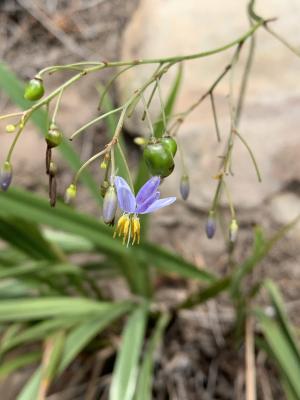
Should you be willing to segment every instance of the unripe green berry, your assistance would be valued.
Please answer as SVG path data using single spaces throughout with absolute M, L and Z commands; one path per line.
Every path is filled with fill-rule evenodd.
M 165 147 L 172 153 L 173 157 L 176 155 L 177 149 L 177 144 L 174 138 L 173 138 L 169 136 L 165 136 L 161 138 L 161 142 L 164 146 Z
M 62 134 L 58 129 L 55 124 L 51 124 L 50 127 L 50 128 L 45 137 L 47 143 L 50 148 L 57 147 L 62 141 Z
M 24 97 L 25 99 L 30 101 L 34 101 L 38 100 L 42 98 L 44 94 L 44 87 L 42 79 L 38 77 L 34 77 L 36 78 L 31 79 L 25 88 Z
M 174 163 L 173 156 L 169 149 L 161 143 L 150 143 L 145 147 L 143 155 L 145 162 L 148 168 L 150 173 L 155 176 L 166 177 L 171 174 L 174 168 Z

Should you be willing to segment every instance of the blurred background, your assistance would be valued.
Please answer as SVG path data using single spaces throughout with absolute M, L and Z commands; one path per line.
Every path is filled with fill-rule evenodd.
M 70 63 L 83 60 L 114 60 L 162 57 L 193 53 L 218 47 L 238 37 L 248 29 L 246 1 L 146 0 L 1 0 L 0 5 L 0 58 L 22 81 L 29 79 L 45 66 Z M 237 262 L 242 261 L 249 252 L 253 226 L 259 223 L 270 233 L 300 215 L 300 82 L 299 78 L 300 60 L 285 47 L 262 29 L 256 36 L 256 50 L 241 121 L 240 130 L 253 150 L 262 174 L 262 182 L 258 183 L 249 155 L 241 143 L 235 145 L 233 159 L 233 175 L 229 181 L 240 227 L 236 256 Z M 184 203 L 179 196 L 180 167 L 165 181 L 162 190 L 164 195 L 176 195 L 179 199 L 174 206 L 155 214 L 151 220 L 149 235 L 151 240 L 173 250 L 198 266 L 206 265 L 213 273 L 225 274 L 229 265 L 221 228 L 212 242 L 206 238 L 204 228 L 216 186 L 215 176 L 230 126 L 228 107 L 228 80 L 224 79 L 216 88 L 215 98 L 222 140 L 217 144 L 209 100 L 205 102 L 193 112 L 180 129 L 178 136 L 182 146 L 190 178 L 191 192 L 189 199 Z M 232 348 L 217 352 L 233 319 L 233 311 L 226 298 L 212 300 L 199 309 L 182 311 L 170 337 L 163 373 L 157 376 L 157 388 L 167 379 L 169 386 L 169 396 L 156 399 L 241 399 L 243 365 L 238 352 L 232 354 Z M 298 224 L 281 241 L 255 271 L 251 279 L 256 282 L 269 276 L 277 283 L 283 294 L 288 313 L 293 323 L 299 327 L 300 259 L 300 225 Z M 99 96 L 96 85 L 108 83 L 113 71 L 109 69 L 86 77 L 65 91 L 57 121 L 67 137 L 82 125 L 98 115 L 97 106 Z M 14 155 L 14 184 L 43 195 L 48 190 L 44 172 L 45 143 L 32 124 L 22 137 Z M 232 57 L 232 49 L 207 58 L 186 62 L 183 69 L 183 80 L 176 103 L 175 112 L 185 110 L 205 92 Z M 296 47 L 300 46 L 299 36 L 300 2 L 296 0 L 257 0 L 257 12 L 264 17 L 279 17 L 272 27 Z M 118 106 L 140 85 L 151 72 L 151 67 L 138 66 L 121 76 L 111 91 L 112 102 Z M 96 124 L 73 144 L 82 160 L 86 160 L 107 142 L 105 124 Z M 166 277 L 158 286 L 157 298 L 166 305 L 182 301 L 194 283 Z M 132 171 L 137 168 L 140 150 L 133 142 L 133 137 L 147 135 L 147 127 L 136 113 L 126 124 L 124 133 Z M 261 399 L 284 399 L 274 371 L 262 358 L 259 366 L 261 373 L 258 379 L 269 383 L 259 391 Z M 101 210 L 83 186 L 79 191 L 76 208 L 100 218 Z M 219 388 L 197 397 L 197 389 L 192 388 L 196 371 L 200 382 L 207 373 L 207 368 L 211 368 L 211 385 Z M 56 154 L 59 170 L 59 192 L 62 196 L 73 175 L 62 158 Z M 16 387 L 25 379 L 20 373 L 4 384 L 0 392 L 10 393 L 4 400 L 14 399 Z M 5 133 L 5 121 L 0 121 L 0 160 L 4 158 L 13 137 Z M 68 74 L 62 72 L 46 78 L 45 85 L 49 91 L 65 81 Z M 0 89 L 0 114 L 14 112 L 17 108 Z M 177 71 L 175 67 L 161 82 L 164 96 L 168 93 Z M 247 53 L 248 43 L 242 51 L 236 77 L 241 76 Z M 159 103 L 156 98 L 151 107 L 153 118 L 159 114 Z M 230 220 L 225 199 L 222 205 L 225 221 Z M 99 168 L 96 164 L 91 168 L 97 180 Z M 68 399 L 52 395 L 49 400 Z M 214 359 L 207 367 L 206 361 Z M 201 349 L 197 355 L 194 348 Z

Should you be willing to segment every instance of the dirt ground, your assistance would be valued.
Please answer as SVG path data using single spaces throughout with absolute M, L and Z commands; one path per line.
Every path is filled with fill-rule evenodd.
M 63 64 L 83 60 L 119 60 L 123 31 L 139 0 L 1 0 L 0 5 L 0 59 L 10 66 L 17 75 L 25 80 L 35 75 L 37 71 L 48 65 Z M 242 345 L 237 349 L 232 341 L 231 330 L 234 314 L 225 297 L 217 301 L 212 301 L 192 311 L 183 311 L 170 324 L 162 347 L 156 358 L 154 391 L 156 400 L 244 399 L 244 349 Z M 81 357 L 59 381 L 48 400 L 86 399 L 83 394 L 90 389 L 90 399 L 106 399 L 113 359 L 113 352 L 94 354 L 93 349 Z M 181 227 L 173 225 L 173 221 L 161 220 L 156 230 L 152 230 L 151 237 L 158 242 L 175 249 L 188 258 L 199 264 L 213 265 L 214 270 L 223 273 L 227 262 L 223 245 L 219 243 L 198 249 L 199 231 L 189 231 L 189 221 L 196 218 L 204 222 L 205 216 L 194 209 L 184 210 L 185 220 Z M 299 250 L 293 241 L 285 238 L 271 256 L 257 272 L 257 279 L 271 275 L 283 288 L 289 312 L 294 322 L 300 324 L 299 316 L 297 316 L 299 284 L 295 279 Z M 100 75 L 88 77 L 66 92 L 58 123 L 70 134 L 95 114 L 98 96 L 95 86 L 96 81 L 108 82 L 109 70 Z M 46 182 L 42 171 L 44 163 L 44 141 L 32 133 L 24 139 L 24 144 L 16 155 L 16 183 L 32 190 L 46 193 Z M 258 399 L 283 399 L 276 373 L 263 354 L 257 354 L 258 366 Z M 192 288 L 180 280 L 166 279 L 157 292 L 157 299 L 166 304 L 181 301 Z M 97 126 L 89 137 L 84 137 L 75 145 L 82 159 L 86 159 L 93 154 L 99 145 L 104 144 L 105 127 Z M 247 214 L 241 222 L 240 248 L 236 257 L 241 260 L 249 250 L 251 225 Z M 5 400 L 14 400 L 16 387 L 26 378 L 27 372 L 15 375 L 7 384 L 5 391 L 10 394 Z M 88 199 L 88 195 L 83 189 L 78 201 L 78 207 L 97 215 L 100 211 Z M 68 185 L 71 175 L 64 162 L 60 160 L 60 190 Z M 15 109 L 4 94 L 0 92 L 0 113 Z M 64 75 L 58 74 L 46 83 L 53 88 L 64 80 Z M 1 157 L 11 139 L 4 137 L 0 152 Z M 131 159 L 134 166 L 136 160 L 136 149 L 131 146 Z M 267 209 L 254 211 L 257 221 Z M 98 377 L 91 382 L 91 377 L 96 371 Z M 269 225 L 271 231 L 277 226 Z M 182 236 L 186 245 L 182 245 Z M 118 101 L 116 95 L 113 100 Z

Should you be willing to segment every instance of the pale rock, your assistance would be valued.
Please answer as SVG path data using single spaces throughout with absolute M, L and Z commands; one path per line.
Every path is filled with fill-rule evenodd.
M 251 73 L 240 131 L 253 150 L 264 181 L 258 184 L 254 168 L 248 153 L 243 145 L 237 140 L 234 148 L 233 165 L 234 176 L 227 179 L 236 207 L 248 209 L 259 206 L 268 198 L 287 186 L 290 181 L 299 180 L 300 127 L 300 83 L 299 76 L 300 60 L 279 42 L 262 29 L 257 34 L 257 43 L 253 69 Z M 142 0 L 124 35 L 122 59 L 155 58 L 194 53 L 219 47 L 237 38 L 247 31 L 246 1 L 229 0 L 222 2 L 215 0 L 204 2 L 197 0 Z M 228 79 L 224 79 L 218 86 L 215 92 L 215 98 L 222 138 L 221 144 L 217 144 L 209 99 L 194 111 L 182 126 L 179 133 L 179 140 L 182 144 L 188 168 L 190 173 L 191 193 L 188 204 L 194 207 L 205 209 L 210 207 L 217 182 L 212 178 L 216 174 L 229 129 L 228 104 Z M 212 56 L 184 63 L 184 77 L 176 107 L 176 112 L 183 111 L 201 96 L 230 61 L 233 53 L 233 49 Z M 300 1 L 260 0 L 257 4 L 257 12 L 265 17 L 280 17 L 271 26 L 294 45 L 300 47 L 299 34 Z M 151 75 L 155 67 L 147 65 L 134 68 L 124 74 L 119 81 L 119 97 L 122 102 Z M 136 134 L 148 134 L 149 130 L 146 124 L 141 121 L 141 104 L 138 113 L 127 121 L 128 127 Z M 177 169 L 164 183 L 164 189 L 170 195 L 179 184 L 181 171 L 179 159 L 177 159 Z M 177 71 L 174 67 L 162 80 L 162 89 L 165 96 L 168 92 Z M 247 54 L 246 45 L 241 55 L 236 74 L 238 84 Z M 152 115 L 159 115 L 159 102 L 157 96 L 151 108 Z

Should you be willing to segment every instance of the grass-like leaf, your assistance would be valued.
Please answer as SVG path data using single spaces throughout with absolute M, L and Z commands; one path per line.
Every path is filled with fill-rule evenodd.
M 134 399 L 137 400 L 143 399 L 144 400 L 152 400 L 152 383 L 153 379 L 154 359 L 154 353 L 162 339 L 164 331 L 168 323 L 169 319 L 169 314 L 162 314 L 159 318 L 157 322 L 151 337 L 149 340 L 146 350 L 144 354 L 143 361 L 140 370 L 137 386 Z
M 109 400 L 132 400 L 133 398 L 138 376 L 138 364 L 142 346 L 144 339 L 144 335 L 147 316 L 147 309 L 143 305 L 133 312 L 129 318 L 125 327 L 122 337 L 122 341 L 115 365 L 110 390 Z

